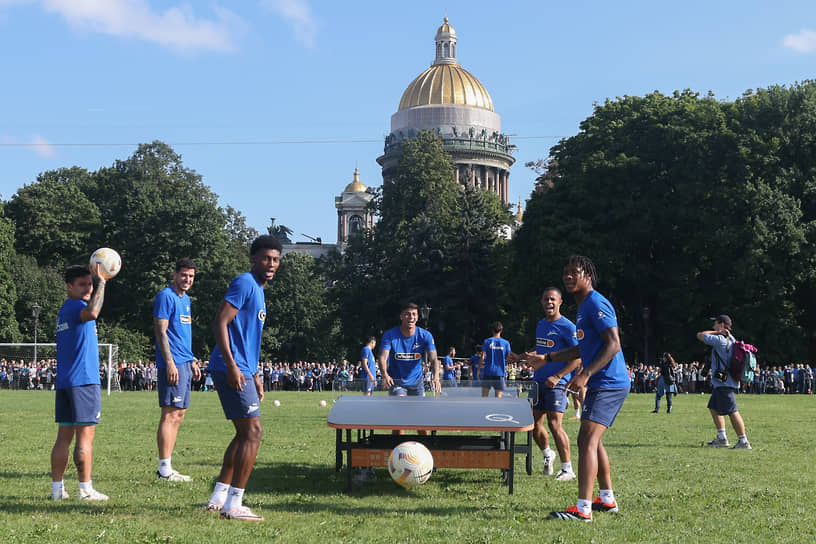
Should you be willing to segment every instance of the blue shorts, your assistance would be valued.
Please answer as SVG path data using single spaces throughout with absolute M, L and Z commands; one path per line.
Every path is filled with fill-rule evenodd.
M 99 384 L 90 384 L 66 389 L 57 389 L 55 397 L 55 421 L 63 426 L 76 425 L 95 425 L 99 423 L 101 414 L 101 390 Z
M 537 386 L 529 391 L 529 397 L 532 401 L 532 409 L 544 412 L 555 412 L 564 413 L 568 402 L 564 387 L 549 388 L 543 382 L 536 382 Z
M 227 376 L 225 372 L 215 371 L 211 371 L 214 385 L 219 397 L 226 419 L 230 420 L 247 418 L 260 417 L 260 408 L 258 395 L 253 375 L 243 374 L 246 381 L 242 391 L 232 388 L 227 381 Z
M 483 389 L 489 389 L 493 387 L 495 391 L 505 391 L 505 376 L 484 376 L 481 381 L 480 384 Z
M 728 387 L 716 387 L 713 391 L 708 403 L 708 408 L 715 411 L 719 415 L 725 416 L 738 411 L 736 400 L 735 389 Z
M 176 385 L 172 386 L 167 383 L 166 368 L 157 369 L 157 385 L 159 404 L 160 407 L 170 406 L 186 410 L 189 406 L 192 377 L 191 365 L 190 361 L 176 366 L 178 371 L 178 380 Z
M 368 380 L 367 378 L 365 386 L 365 393 L 372 393 L 376 388 L 376 381 Z
M 394 380 L 394 383 L 389 391 L 389 396 L 414 396 L 425 397 L 424 381 L 419 381 L 418 383 L 411 385 L 404 384 L 401 380 Z
M 581 418 L 601 424 L 608 428 L 611 427 L 624 402 L 629 392 L 629 388 L 617 389 L 588 390 L 585 397 Z

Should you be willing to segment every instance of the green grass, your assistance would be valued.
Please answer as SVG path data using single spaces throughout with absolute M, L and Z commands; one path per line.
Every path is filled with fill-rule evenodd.
M 498 482 L 498 471 L 441 469 L 424 485 L 412 490 L 401 489 L 379 468 L 377 479 L 346 495 L 345 474 L 334 471 L 334 430 L 326 426 L 327 409 L 317 406 L 321 398 L 331 401 L 330 393 L 270 393 L 261 408 L 265 434 L 244 501 L 267 519 L 259 524 L 224 522 L 203 510 L 232 432 L 214 393 L 193 393 L 192 406 L 181 430 L 172 463 L 195 480 L 185 485 L 156 481 L 155 431 L 159 412 L 154 393 L 119 393 L 103 397 L 103 418 L 96 433 L 93 474 L 95 487 L 112 497 L 107 504 L 83 504 L 74 499 L 77 485 L 73 463 L 65 476 L 72 499 L 56 503 L 47 500 L 50 487 L 49 455 L 56 434 L 52 392 L 0 392 L 0 542 L 222 542 L 430 542 L 482 543 L 491 542 L 815 542 L 816 520 L 813 511 L 816 476 L 812 454 L 816 447 L 812 424 L 816 417 L 816 396 L 742 396 L 738 398 L 754 451 L 735 451 L 700 447 L 715 435 L 704 395 L 680 395 L 673 414 L 651 414 L 653 395 L 631 395 L 606 439 L 621 514 L 596 514 L 593 524 L 546 521 L 548 512 L 574 504 L 578 485 L 518 471 L 512 497 Z M 575 451 L 578 422 L 565 422 Z M 536 451 L 535 468 L 540 472 L 540 455 Z M 282 400 L 278 409 L 270 403 L 275 398 Z M 736 439 L 729 425 L 729 440 Z

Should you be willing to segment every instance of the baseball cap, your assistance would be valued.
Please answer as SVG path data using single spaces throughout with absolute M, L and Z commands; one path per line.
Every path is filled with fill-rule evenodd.
M 729 315 L 722 314 L 715 317 L 709 318 L 713 321 L 722 323 L 727 326 L 730 327 L 732 326 L 732 321 Z

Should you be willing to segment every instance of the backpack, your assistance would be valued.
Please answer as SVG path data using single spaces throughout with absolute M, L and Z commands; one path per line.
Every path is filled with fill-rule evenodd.
M 755 371 L 757 367 L 756 358 L 754 354 L 758 351 L 756 347 L 750 344 L 738 340 L 734 342 L 732 355 L 729 362 L 729 373 L 734 380 L 750 383 L 753 381 Z

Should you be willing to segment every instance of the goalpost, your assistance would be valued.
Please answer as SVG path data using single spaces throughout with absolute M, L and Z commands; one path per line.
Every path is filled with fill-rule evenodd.
M 56 343 L 0 343 L 0 359 L 5 359 L 7 366 L 12 367 L 16 364 L 21 366 L 45 361 L 50 364 L 56 364 Z M 99 344 L 99 356 L 100 362 L 106 365 L 106 386 L 108 396 L 112 391 L 121 391 L 118 374 L 119 348 L 118 344 Z M 8 380 L 12 384 L 12 377 Z

